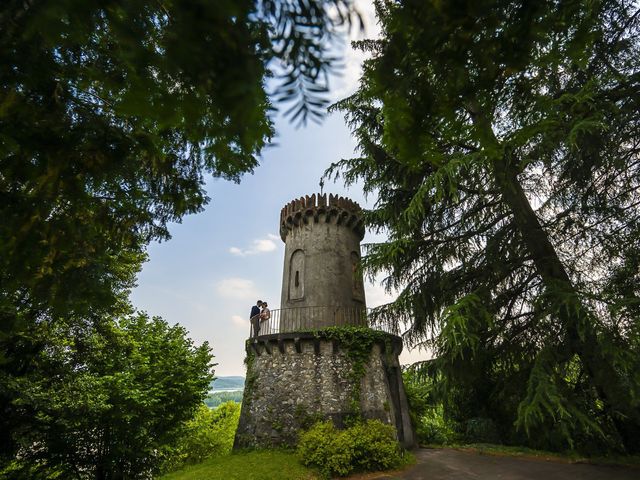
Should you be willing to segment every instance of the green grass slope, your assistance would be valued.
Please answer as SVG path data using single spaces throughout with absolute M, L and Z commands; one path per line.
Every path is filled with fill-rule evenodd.
M 316 480 L 320 478 L 317 473 L 301 465 L 293 453 L 280 450 L 266 450 L 264 451 L 250 451 L 235 453 L 229 455 L 212 458 L 196 465 L 192 465 L 163 476 L 160 480 Z

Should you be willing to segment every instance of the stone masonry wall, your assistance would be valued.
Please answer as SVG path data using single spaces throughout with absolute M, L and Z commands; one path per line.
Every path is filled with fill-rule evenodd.
M 354 412 L 354 379 L 351 360 L 338 344 L 330 340 L 314 338 L 281 338 L 249 344 L 247 374 L 240 421 L 235 441 L 235 447 L 290 445 L 296 444 L 298 431 L 320 419 L 332 419 L 336 425 L 342 426 L 346 417 Z M 385 351 L 385 344 L 374 344 L 364 375 L 360 381 L 359 410 L 365 418 L 376 418 L 397 428 L 401 442 L 408 446 L 412 446 L 413 435 L 408 415 L 406 400 L 401 382 L 398 388 L 397 376 L 390 372 L 396 369 L 398 373 L 397 352 Z

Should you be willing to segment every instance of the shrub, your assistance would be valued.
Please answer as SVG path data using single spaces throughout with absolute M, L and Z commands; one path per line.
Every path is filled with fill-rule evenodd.
M 395 429 L 377 420 L 368 420 L 363 422 L 359 422 L 344 430 L 336 429 L 331 421 L 320 422 L 315 424 L 312 428 L 300 435 L 298 446 L 298 455 L 304 465 L 318 468 L 324 476 L 345 476 L 357 471 L 368 471 L 387 470 L 401 465 L 403 461 L 402 451 L 395 437 Z
M 409 413 L 416 432 L 417 439 L 420 444 L 431 444 L 444 445 L 454 442 L 457 436 L 452 422 L 444 419 L 442 402 L 436 398 L 434 382 L 432 378 L 417 371 L 413 367 L 403 370 L 403 380 L 409 406 Z
M 41 353 L 29 374 L 9 385 L 0 373 L 0 396 L 5 394 L 9 386 L 19 396 L 14 406 L 21 412 L 24 431 L 11 439 L 17 442 L 17 453 L 11 464 L 11 478 L 119 478 L 147 478 L 157 471 L 161 460 L 156 453 L 173 444 L 184 426 L 201 404 L 211 380 L 212 356 L 207 343 L 196 348 L 183 327 L 170 325 L 159 317 L 149 318 L 146 314 L 131 311 L 118 318 L 100 318 L 94 326 L 80 329 L 61 321 L 49 325 Z M 0 465 L 0 477 L 9 477 L 2 470 Z M 5 431 L 1 431 L 0 438 L 4 440 Z M 0 458 L 6 452 L 0 448 Z
M 432 444 L 443 445 L 450 444 L 456 441 L 457 435 L 450 422 L 445 419 L 443 415 L 443 410 L 442 406 L 426 409 L 418 420 L 416 426 L 416 436 L 420 444 Z
M 231 452 L 240 412 L 240 405 L 231 400 L 212 410 L 203 404 L 198 410 L 193 418 L 184 425 L 183 433 L 175 444 L 165 449 L 160 453 L 163 459 L 163 471 L 169 471 L 174 470 L 186 464 L 198 463 L 209 457 L 228 454 Z

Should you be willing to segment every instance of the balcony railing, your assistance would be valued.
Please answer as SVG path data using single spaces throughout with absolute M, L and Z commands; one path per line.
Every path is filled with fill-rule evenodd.
M 371 309 L 355 307 L 315 306 L 299 307 L 271 310 L 269 318 L 261 320 L 258 332 L 258 336 L 318 330 L 330 326 L 342 326 L 349 325 L 366 327 L 395 335 L 401 335 L 396 325 L 388 325 L 375 322 L 370 314 Z M 255 337 L 254 326 L 255 322 L 251 321 L 250 337 Z

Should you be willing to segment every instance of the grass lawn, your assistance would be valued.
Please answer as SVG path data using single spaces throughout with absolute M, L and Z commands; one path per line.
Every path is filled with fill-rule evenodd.
M 250 451 L 234 453 L 229 455 L 211 458 L 199 464 L 189 466 L 161 477 L 161 480 L 289 480 L 316 480 L 320 478 L 316 472 L 301 465 L 294 453 L 281 450 L 266 450 L 262 451 Z

